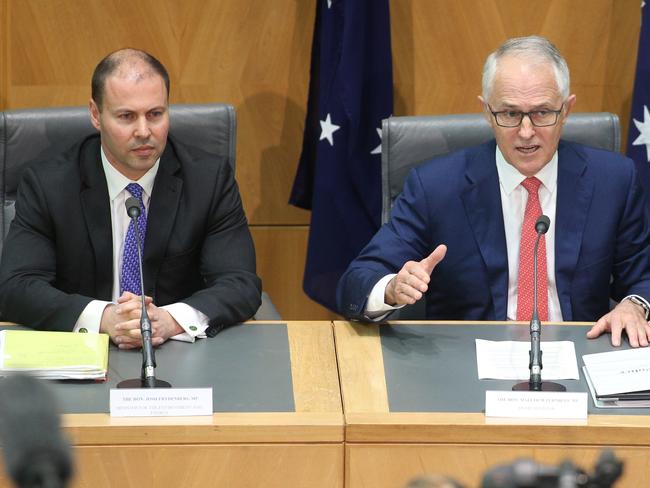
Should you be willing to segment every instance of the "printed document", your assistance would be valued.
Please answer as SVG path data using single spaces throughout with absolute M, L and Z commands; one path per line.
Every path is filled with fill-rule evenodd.
M 582 357 L 588 374 L 598 397 L 610 395 L 615 395 L 650 390 L 650 349 L 646 348 L 637 348 L 639 349 L 620 350 L 609 352 L 584 355 Z
M 530 342 L 518 341 L 490 341 L 476 338 L 476 348 L 478 375 L 479 379 L 525 380 L 530 378 L 529 361 L 529 353 L 531 346 Z M 541 342 L 542 360 L 542 380 L 579 379 L 579 375 L 574 344 L 570 341 L 553 341 L 551 342 Z

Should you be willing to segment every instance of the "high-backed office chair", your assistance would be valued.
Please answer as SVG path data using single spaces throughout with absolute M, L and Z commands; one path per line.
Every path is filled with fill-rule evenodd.
M 14 216 L 14 206 L 17 186 L 22 172 L 28 162 L 62 152 L 84 137 L 96 132 L 90 121 L 87 107 L 66 107 L 62 108 L 30 109 L 0 112 L 0 195 L 3 212 L 0 216 L 3 232 L 0 232 L 0 252 L 11 221 Z M 225 157 L 235 170 L 236 157 L 236 114 L 233 106 L 226 104 L 208 104 L 200 105 L 179 104 L 170 106 L 171 135 L 182 142 L 219 157 Z M 258 320 L 280 320 L 279 314 L 267 294 L 263 293 L 261 306 L 254 318 Z
M 435 156 L 441 155 L 470 146 L 479 144 L 493 138 L 493 133 L 483 114 L 463 114 L 455 115 L 390 117 L 382 122 L 382 224 L 389 220 L 393 202 L 402 190 L 404 182 L 410 169 Z M 567 140 L 614 151 L 620 151 L 620 126 L 617 114 L 604 113 L 576 113 L 569 115 L 563 129 L 562 138 Z M 419 302 L 411 307 L 405 307 L 391 318 L 410 319 L 424 319 L 424 304 Z

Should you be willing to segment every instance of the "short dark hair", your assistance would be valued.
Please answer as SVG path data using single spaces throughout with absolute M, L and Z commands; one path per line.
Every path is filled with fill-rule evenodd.
M 136 49 L 126 48 L 110 53 L 99 62 L 93 73 L 91 84 L 91 96 L 101 112 L 106 81 L 106 79 L 116 71 L 125 61 L 136 59 L 141 60 L 163 79 L 167 92 L 167 96 L 169 96 L 170 86 L 169 74 L 164 66 L 160 61 L 150 54 L 144 51 Z

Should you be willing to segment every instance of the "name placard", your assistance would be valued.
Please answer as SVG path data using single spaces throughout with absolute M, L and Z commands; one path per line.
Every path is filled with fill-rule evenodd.
M 486 391 L 486 398 L 485 413 L 486 417 L 529 418 L 560 419 L 576 419 L 583 420 L 587 419 L 588 396 L 586 392 L 501 391 Z
M 145 388 L 141 389 L 110 389 L 110 415 L 116 417 L 146 417 L 169 416 L 204 416 L 213 414 L 213 403 L 212 388 Z

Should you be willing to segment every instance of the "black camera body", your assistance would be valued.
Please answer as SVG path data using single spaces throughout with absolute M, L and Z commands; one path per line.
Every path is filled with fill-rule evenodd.
M 592 474 L 587 473 L 569 461 L 564 461 L 558 466 L 547 466 L 541 465 L 530 459 L 520 459 L 509 465 L 498 466 L 489 470 L 483 477 L 481 488 L 606 488 L 612 487 L 623 471 L 623 463 L 615 457 L 612 451 L 606 450 L 600 455 Z

